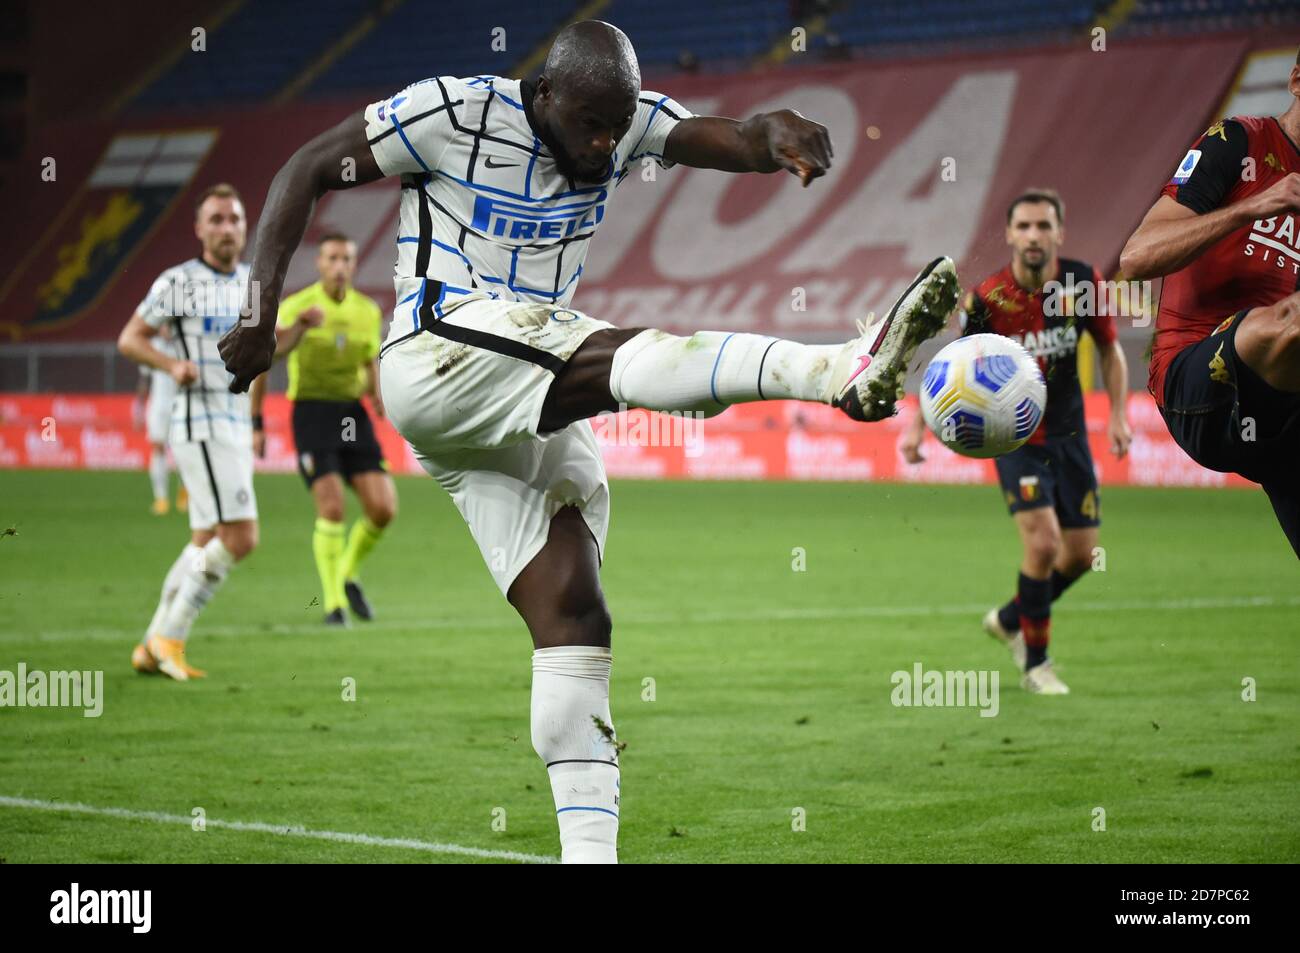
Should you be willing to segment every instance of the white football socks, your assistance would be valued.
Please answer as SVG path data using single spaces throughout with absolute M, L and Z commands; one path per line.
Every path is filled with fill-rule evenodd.
M 157 634 L 174 639 L 186 640 L 194 620 L 220 587 L 236 560 L 218 537 L 213 537 L 204 547 L 196 550 L 183 568 L 178 589 L 163 617 Z
M 663 411 L 687 411 L 715 415 L 731 404 L 760 400 L 791 399 L 829 403 L 831 375 L 846 345 L 807 345 L 757 334 L 702 331 L 684 338 L 653 329 L 642 332 L 620 346 L 613 356 L 610 380 L 611 396 L 627 406 Z
M 164 500 L 169 499 L 169 470 L 166 450 L 160 450 L 151 450 L 148 465 L 148 472 L 154 500 Z
M 608 648 L 585 646 L 566 646 L 534 650 L 531 706 L 532 745 L 547 766 L 557 811 L 563 863 L 616 863 L 619 804 L 619 768 L 608 702 L 611 656 Z
M 159 603 L 141 641 L 143 645 L 152 634 L 162 634 L 160 630 L 166 611 L 170 606 L 179 588 L 182 576 L 186 569 L 194 564 L 202 550 L 191 542 L 185 546 L 166 574 L 161 591 Z

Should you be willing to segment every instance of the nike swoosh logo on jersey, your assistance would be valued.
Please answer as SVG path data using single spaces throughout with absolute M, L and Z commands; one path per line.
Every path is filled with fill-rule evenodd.
M 487 156 L 484 162 L 485 166 L 491 169 L 513 167 L 518 167 L 519 163 L 500 163 L 502 162 L 493 163 L 493 156 Z

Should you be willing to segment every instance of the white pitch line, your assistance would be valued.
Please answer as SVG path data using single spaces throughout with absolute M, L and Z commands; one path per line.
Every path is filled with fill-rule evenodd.
M 258 822 L 229 821 L 207 818 L 204 823 L 211 828 L 322 840 L 359 845 L 414 850 L 428 853 L 457 855 L 479 858 L 543 864 L 557 863 L 555 858 L 510 851 L 477 848 L 460 845 L 403 838 L 390 838 L 363 834 L 307 829 L 301 826 L 276 825 Z M 128 820 L 191 826 L 194 819 L 187 816 L 112 807 L 103 807 L 73 802 L 55 802 L 5 796 L 0 796 L 0 807 L 94 815 Z
M 873 618 L 941 617 L 974 615 L 982 617 L 989 607 L 986 603 L 959 605 L 857 606 L 829 608 L 775 608 L 738 613 L 731 612 L 648 615 L 615 615 L 615 626 L 672 626 L 737 622 L 802 621 Z M 196 637 L 257 637 L 263 635 L 298 635 L 345 637 L 360 631 L 413 630 L 419 631 L 522 630 L 522 624 L 512 618 L 389 618 L 365 624 L 362 630 L 328 631 L 318 622 L 209 626 L 196 631 Z M 1062 614 L 1149 611 L 1213 610 L 1300 607 L 1300 596 L 1264 596 L 1087 602 L 1073 598 Z M 0 644 L 17 644 L 31 641 L 58 642 L 138 640 L 140 629 L 110 628 L 0 633 Z

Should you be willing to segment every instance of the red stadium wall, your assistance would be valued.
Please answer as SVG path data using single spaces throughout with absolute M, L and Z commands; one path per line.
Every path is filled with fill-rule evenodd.
M 967 286 L 1006 264 L 1005 211 L 1008 200 L 1029 186 L 1055 186 L 1067 203 L 1066 252 L 1112 273 L 1125 240 L 1222 98 L 1249 43 L 1229 38 L 1112 47 L 1105 53 L 1049 51 L 864 67 L 829 67 L 757 77 L 679 80 L 668 91 L 693 110 L 738 116 L 788 105 L 828 125 L 836 151 L 831 174 L 804 191 L 792 176 L 723 176 L 707 171 L 676 169 L 655 174 L 661 187 L 634 193 L 635 225 L 618 222 L 628 209 L 613 212 L 594 246 L 575 306 L 620 325 L 663 324 L 758 331 L 838 341 L 855 318 L 886 309 L 919 268 L 939 253 L 952 255 Z M 795 289 L 802 289 L 803 310 L 797 310 Z
M 1028 184 L 1056 186 L 1068 202 L 1067 252 L 1109 271 L 1125 238 L 1222 98 L 1249 40 L 1233 38 L 1114 45 L 1106 52 L 1056 50 L 875 66 L 837 65 L 754 75 L 674 78 L 662 88 L 696 111 L 740 116 L 786 104 L 827 123 L 835 137 L 835 167 L 807 191 L 791 176 L 730 176 L 697 170 L 635 171 L 619 189 L 589 259 L 574 305 L 616 323 L 653 323 L 671 328 L 728 327 L 819 339 L 842 339 L 854 319 L 883 308 L 921 263 L 941 252 L 952 254 L 969 282 L 1004 264 L 1002 236 L 1005 202 Z M 33 181 L 13 184 L 0 196 L 13 227 L 0 230 L 0 256 L 13 267 L 0 281 L 0 341 L 111 341 L 161 269 L 193 254 L 192 197 L 214 180 L 230 180 L 243 191 L 254 223 L 272 175 L 298 144 L 362 106 L 356 102 L 257 107 L 105 123 L 51 124 L 34 137 L 26 157 Z M 358 287 L 390 306 L 397 184 L 390 181 L 326 197 L 310 234 L 341 227 L 361 243 Z M 309 252 L 300 252 L 289 274 L 288 289 L 314 280 Z M 57 160 L 52 182 L 38 177 L 45 158 Z
M 74 3 L 28 3 L 31 20 L 31 55 L 33 64 L 47 64 L 54 68 L 32 70 L 31 121 L 38 126 L 54 120 L 96 114 L 144 79 L 181 49 L 188 49 L 193 27 L 212 25 L 224 5 L 220 0 L 130 0 L 130 4 L 81 2 Z
M 904 463 L 897 450 L 904 428 L 918 410 L 910 397 L 896 418 L 876 425 L 855 424 L 830 407 L 787 401 L 738 405 L 717 417 L 692 422 L 637 410 L 592 421 L 611 477 L 666 479 L 770 479 L 945 483 L 995 483 L 993 462 L 959 457 L 926 434 L 925 463 L 915 466 Z M 0 394 L 0 468 L 144 469 L 149 453 L 146 436 L 133 425 L 131 395 L 91 396 Z M 1092 451 L 1102 485 L 1251 486 L 1243 478 L 1205 470 L 1192 461 L 1172 442 L 1149 395 L 1132 394 L 1128 410 L 1135 435 L 1129 457 L 1117 461 L 1109 452 L 1104 431 L 1109 406 L 1103 394 L 1087 395 L 1087 427 Z M 257 466 L 263 472 L 291 472 L 295 467 L 288 403 L 282 395 L 270 395 L 264 411 L 269 435 L 267 455 Z M 378 435 L 394 473 L 423 473 L 403 441 L 387 421 L 378 421 Z

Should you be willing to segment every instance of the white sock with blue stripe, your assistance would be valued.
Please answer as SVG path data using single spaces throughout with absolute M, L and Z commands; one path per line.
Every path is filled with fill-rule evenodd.
M 531 707 L 531 730 L 533 747 L 546 764 L 556 805 L 563 863 L 616 863 L 619 804 L 618 756 L 608 702 L 611 659 L 609 648 L 587 646 L 563 646 L 534 650 Z
M 657 330 L 646 330 L 617 348 L 611 365 L 610 390 L 614 399 L 629 406 L 662 411 L 690 411 L 713 416 L 734 403 L 781 399 L 828 402 L 829 382 L 844 345 L 808 345 L 756 334 L 701 331 L 685 338 Z

